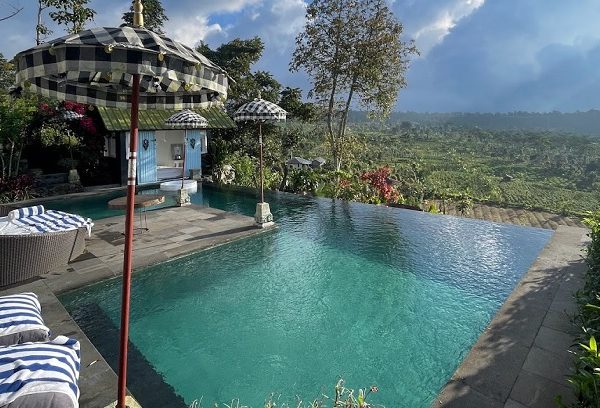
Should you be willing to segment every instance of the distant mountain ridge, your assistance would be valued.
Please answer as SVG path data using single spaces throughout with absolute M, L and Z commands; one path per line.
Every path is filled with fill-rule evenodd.
M 450 125 L 464 127 L 477 127 L 492 130 L 542 130 L 573 133 L 600 137 L 600 110 L 591 110 L 584 112 L 563 113 L 559 112 L 538 113 L 524 112 L 498 113 L 428 113 L 406 112 L 393 112 L 386 122 L 390 124 L 402 124 L 402 122 L 409 122 L 414 124 L 441 125 Z M 368 121 L 366 112 L 352 111 L 349 114 L 349 122 L 359 123 Z

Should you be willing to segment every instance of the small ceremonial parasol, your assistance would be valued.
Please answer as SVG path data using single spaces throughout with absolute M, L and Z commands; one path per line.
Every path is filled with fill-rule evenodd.
M 207 119 L 192 110 L 186 109 L 174 114 L 168 118 L 164 123 L 171 128 L 184 129 L 184 146 L 182 154 L 183 158 L 182 184 L 180 188 L 184 189 L 184 183 L 186 152 L 188 140 L 187 135 L 187 129 L 196 129 L 209 127 Z

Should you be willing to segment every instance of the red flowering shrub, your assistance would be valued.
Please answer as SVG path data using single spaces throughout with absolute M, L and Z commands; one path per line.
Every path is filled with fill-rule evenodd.
M 80 123 L 81 128 L 88 133 L 92 134 L 96 134 L 97 132 L 96 125 L 95 127 L 94 121 L 91 117 L 87 116 L 86 116 L 81 119 L 79 125 Z
M 397 202 L 400 197 L 400 195 L 393 185 L 389 178 L 391 174 L 391 170 L 387 165 L 373 171 L 362 173 L 361 179 L 367 182 L 374 191 L 374 192 L 383 203 Z
M 0 203 L 4 203 L 24 200 L 30 198 L 30 190 L 35 180 L 30 175 L 20 175 L 18 176 L 4 178 L 0 177 Z
M 85 105 L 74 102 L 69 101 L 65 101 L 63 104 L 64 109 L 67 110 L 75 112 L 79 114 L 85 114 L 86 109 Z

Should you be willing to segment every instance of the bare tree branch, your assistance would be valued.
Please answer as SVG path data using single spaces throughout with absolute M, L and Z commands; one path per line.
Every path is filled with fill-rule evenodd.
M 18 8 L 12 5 L 9 5 L 15 10 L 9 15 L 4 17 L 0 17 L 0 21 L 3 21 L 13 17 L 23 10 L 24 7 L 22 7 Z

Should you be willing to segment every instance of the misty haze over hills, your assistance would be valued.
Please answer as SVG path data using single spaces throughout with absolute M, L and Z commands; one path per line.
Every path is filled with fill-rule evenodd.
M 493 113 L 465 113 L 461 112 L 451 113 L 428 113 L 406 112 L 393 112 L 385 122 L 391 125 L 406 125 L 413 124 L 442 126 L 446 125 L 469 128 L 477 127 L 492 130 L 512 130 L 549 131 L 573 133 L 600 137 L 600 110 L 590 110 L 585 112 L 562 113 L 558 112 L 537 113 L 527 112 Z M 349 117 L 350 122 L 359 123 L 369 121 L 365 112 L 351 111 Z

